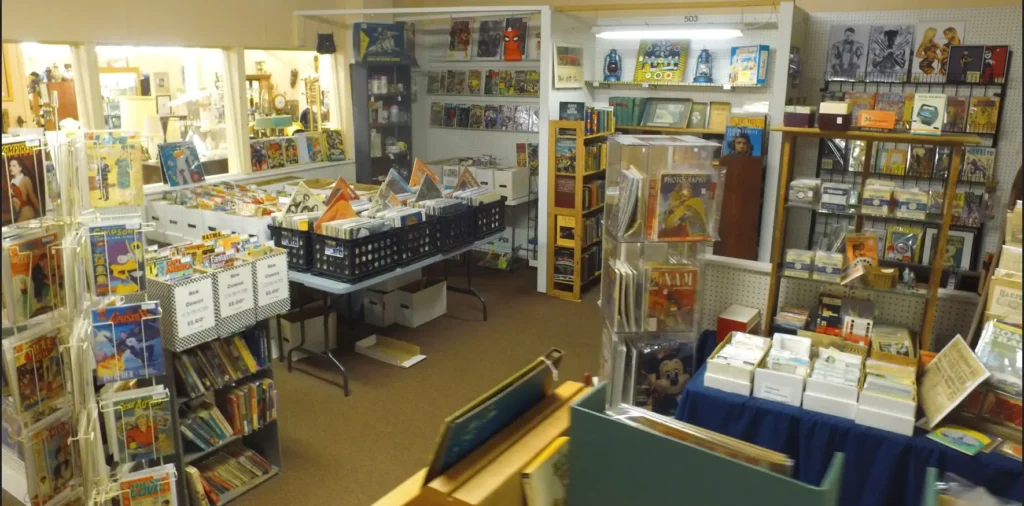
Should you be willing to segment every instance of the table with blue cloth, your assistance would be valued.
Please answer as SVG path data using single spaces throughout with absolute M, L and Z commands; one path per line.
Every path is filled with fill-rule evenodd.
M 927 467 L 935 467 L 941 472 L 951 472 L 986 488 L 994 494 L 1017 501 L 1022 501 L 1022 463 L 999 453 L 980 453 L 972 457 L 927 438 L 921 428 L 911 437 L 857 424 L 850 420 L 780 403 L 726 392 L 705 386 L 703 362 L 714 348 L 714 333 L 705 333 L 697 348 L 697 371 L 682 394 L 676 417 L 680 420 L 788 455 L 795 460 L 794 478 L 811 485 L 819 485 L 834 452 L 843 452 L 846 456 L 840 502 L 842 506 L 920 505 L 925 474 Z

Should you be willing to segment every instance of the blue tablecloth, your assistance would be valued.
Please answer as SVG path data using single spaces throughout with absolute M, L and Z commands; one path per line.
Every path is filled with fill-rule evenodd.
M 701 367 L 684 391 L 677 412 L 677 419 L 789 455 L 795 460 L 794 477 L 805 483 L 819 485 L 833 454 L 840 451 L 846 454 L 840 505 L 846 506 L 920 505 L 926 467 L 935 467 L 941 471 L 950 471 L 986 488 L 994 494 L 1018 501 L 1022 499 L 1022 463 L 999 453 L 981 453 L 972 457 L 926 438 L 922 430 L 910 437 L 856 424 L 849 420 L 771 401 L 726 392 L 704 386 L 705 369 Z M 705 350 L 715 337 L 702 336 L 698 352 L 698 367 L 703 365 L 702 346 Z

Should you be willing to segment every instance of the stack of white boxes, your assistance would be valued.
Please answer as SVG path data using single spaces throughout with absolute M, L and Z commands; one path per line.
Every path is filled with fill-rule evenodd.
M 755 369 L 760 366 L 771 344 L 771 340 L 764 337 L 738 332 L 732 332 L 725 340 L 721 342 L 707 362 L 705 378 L 705 386 L 742 395 L 750 396 L 753 383 Z M 723 359 L 734 346 L 750 351 L 750 357 L 741 360 Z
M 379 327 L 387 327 L 395 323 L 398 314 L 400 293 L 398 289 L 405 284 L 419 280 L 422 276 L 421 268 L 392 277 L 363 291 L 364 322 Z
M 776 333 L 773 338 L 771 347 L 764 367 L 756 369 L 753 392 L 755 397 L 783 403 L 799 407 L 802 402 L 805 380 L 810 368 L 811 338 Z M 777 365 L 773 366 L 773 357 L 782 358 Z
M 401 274 L 365 290 L 363 294 L 364 321 L 377 327 L 387 327 L 395 323 L 408 327 L 415 328 L 441 316 L 447 312 L 446 295 L 446 281 L 423 279 L 421 269 L 416 270 Z

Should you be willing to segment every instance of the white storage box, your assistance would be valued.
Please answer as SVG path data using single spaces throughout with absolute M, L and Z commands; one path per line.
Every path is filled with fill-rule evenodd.
M 445 281 L 422 279 L 404 286 L 396 291 L 398 308 L 397 317 L 397 322 L 401 325 L 414 328 L 424 324 L 445 314 L 447 310 L 447 286 Z
M 510 200 L 526 197 L 529 192 L 529 169 L 525 167 L 511 167 L 493 170 L 494 189 L 501 195 Z
M 422 269 L 416 269 L 412 271 L 398 275 L 369 287 L 369 289 L 379 292 L 389 292 L 397 290 L 403 286 L 416 281 L 422 278 Z
M 707 362 L 706 369 L 708 374 L 724 378 L 730 378 L 747 384 L 747 395 L 749 395 L 750 387 L 753 382 L 754 370 L 763 363 L 764 357 L 767 352 L 770 342 L 768 338 L 735 332 L 731 332 L 716 348 Z M 733 338 L 738 335 L 759 339 L 762 346 L 762 352 L 760 357 L 754 367 L 749 369 L 738 366 L 716 362 L 713 360 L 721 351 L 724 348 L 732 342 Z
M 380 292 L 373 290 L 365 290 L 363 294 L 364 316 L 364 321 L 369 324 L 381 327 L 386 327 L 395 323 L 397 314 L 399 293 L 398 291 Z
M 705 372 L 705 386 L 745 396 L 750 396 L 752 384 L 748 381 L 743 381 L 728 377 L 720 376 Z
M 803 396 L 805 377 L 781 372 L 760 368 L 755 371 L 753 393 L 754 397 L 783 403 L 799 407 Z
M 915 421 L 914 417 L 906 417 L 893 413 L 866 406 L 862 404 L 858 406 L 855 417 L 855 422 L 858 424 L 868 426 L 901 434 L 908 436 L 912 436 L 914 431 Z
M 881 394 L 868 390 L 861 390 L 858 403 L 862 408 L 865 407 L 894 414 L 893 415 L 914 419 L 917 411 L 917 404 L 916 399 L 912 401 L 905 400 Z
M 204 215 L 207 213 L 197 208 L 180 207 L 181 215 L 184 220 L 183 232 L 182 233 L 185 238 L 191 240 L 198 241 L 202 240 L 202 237 L 206 232 Z
M 479 183 L 481 187 L 494 189 L 495 183 L 495 170 L 492 168 L 474 168 L 473 172 L 475 177 Z
M 809 377 L 806 381 L 805 394 L 810 393 L 822 397 L 834 399 L 841 402 L 850 403 L 857 403 L 859 391 L 857 387 L 838 384 Z
M 299 345 L 301 338 L 301 313 L 297 313 L 281 317 L 281 334 L 283 338 L 283 353 L 287 354 L 289 350 Z M 325 338 L 323 330 L 323 315 L 308 319 L 305 323 L 306 339 L 306 348 L 313 350 L 324 350 Z M 331 336 L 337 336 L 336 314 L 331 311 L 328 321 L 328 334 L 326 344 L 333 349 L 335 343 Z M 277 357 L 281 350 L 277 350 L 277 324 L 276 319 L 270 321 L 270 340 L 273 357 Z M 297 352 L 295 357 L 298 359 L 305 358 L 305 353 Z
M 854 420 L 858 409 L 858 403 L 849 401 L 837 399 L 832 397 L 816 394 L 806 390 L 803 395 L 802 407 L 808 410 Z M 809 385 L 810 379 L 807 380 Z

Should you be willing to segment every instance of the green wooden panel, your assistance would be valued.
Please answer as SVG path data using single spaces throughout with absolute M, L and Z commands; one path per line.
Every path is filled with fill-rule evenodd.
M 796 480 L 751 466 L 655 433 L 633 427 L 614 419 L 604 412 L 607 383 L 593 389 L 573 406 L 571 411 L 568 500 L 571 506 L 657 504 L 698 504 L 702 506 L 734 506 L 740 504 L 784 504 L 788 506 L 830 506 L 838 504 L 841 480 L 845 457 L 841 452 L 834 455 L 820 487 L 809 486 Z
M 922 506 L 938 506 L 939 502 L 938 497 L 939 496 L 936 484 L 939 478 L 939 472 L 936 468 L 930 467 L 926 471 L 924 482 L 924 486 L 922 490 Z

